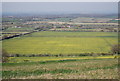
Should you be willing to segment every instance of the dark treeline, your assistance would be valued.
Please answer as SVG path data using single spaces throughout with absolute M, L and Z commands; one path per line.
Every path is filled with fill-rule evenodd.
M 19 34 L 14 34 L 16 35 L 2 37 L 2 39 L 0 39 L 0 40 L 11 39 L 12 38 L 21 36 L 29 34 L 36 32 L 38 31 L 33 31 L 31 32 L 30 32 L 22 34 L 21 33 Z
M 115 54 L 109 53 L 84 53 L 80 54 L 65 54 L 67 55 L 63 54 L 53 54 L 55 55 L 49 54 L 28 54 L 30 55 L 24 54 L 9 54 L 9 57 L 60 57 L 71 56 L 69 57 L 76 56 L 102 56 L 113 55 Z

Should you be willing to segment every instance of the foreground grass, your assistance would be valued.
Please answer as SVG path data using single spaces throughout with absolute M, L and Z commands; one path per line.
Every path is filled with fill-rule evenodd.
M 118 73 L 117 75 L 118 69 L 117 71 L 118 64 L 117 59 L 90 59 L 88 60 L 84 59 L 80 59 L 82 60 L 72 61 L 64 61 L 50 62 L 46 63 L 36 62 L 20 63 L 13 63 L 13 66 L 12 63 L 4 63 L 3 66 L 3 79 L 7 78 L 16 79 L 114 79 L 118 78 Z

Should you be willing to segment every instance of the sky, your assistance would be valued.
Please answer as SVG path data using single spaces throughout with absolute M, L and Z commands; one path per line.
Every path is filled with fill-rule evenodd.
M 0 0 L 3 2 L 119 2 L 119 0 Z
M 117 13 L 118 9 L 118 3 L 116 2 L 3 2 L 2 5 L 2 10 L 3 14 L 12 13 L 17 14 L 15 13 L 24 14 L 26 13 L 29 14 L 27 13 L 32 14 L 76 14 L 74 13 L 81 14 L 112 14 Z

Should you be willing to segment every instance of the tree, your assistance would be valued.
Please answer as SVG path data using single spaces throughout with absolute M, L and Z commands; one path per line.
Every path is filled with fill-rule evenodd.
M 7 50 L 2 49 L 2 62 L 8 62 L 9 54 L 5 51 Z
M 113 45 L 111 49 L 112 53 L 115 54 L 120 54 L 120 44 L 115 44 L 117 45 Z

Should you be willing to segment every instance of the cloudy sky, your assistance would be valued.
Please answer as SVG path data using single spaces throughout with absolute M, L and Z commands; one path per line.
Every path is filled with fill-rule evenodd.
M 21 14 L 24 13 L 39 14 L 49 13 L 52 14 L 50 13 L 55 14 L 59 13 L 62 14 L 74 13 L 87 14 L 112 14 L 117 13 L 118 9 L 118 3 L 116 2 L 3 2 L 2 5 L 2 9 L 3 11 L 1 12 L 6 13 L 17 13 Z

